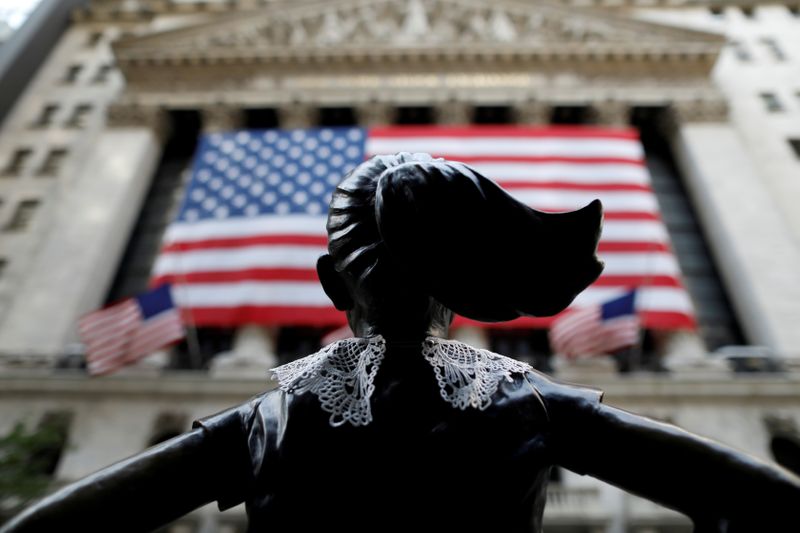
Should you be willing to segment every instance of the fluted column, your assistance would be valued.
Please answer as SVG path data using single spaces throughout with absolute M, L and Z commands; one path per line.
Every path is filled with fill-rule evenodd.
M 279 119 L 280 127 L 288 129 L 295 128 L 305 128 L 313 126 L 317 121 L 317 109 L 309 104 L 296 101 L 283 104 L 279 109 Z

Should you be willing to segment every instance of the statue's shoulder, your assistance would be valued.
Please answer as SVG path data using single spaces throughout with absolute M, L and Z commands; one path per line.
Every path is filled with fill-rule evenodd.
M 583 410 L 591 410 L 601 403 L 604 392 L 600 389 L 593 387 L 571 383 L 555 379 L 542 372 L 535 370 L 529 370 L 523 377 L 532 387 L 541 399 L 551 421 L 555 422 L 568 416 L 572 413 Z

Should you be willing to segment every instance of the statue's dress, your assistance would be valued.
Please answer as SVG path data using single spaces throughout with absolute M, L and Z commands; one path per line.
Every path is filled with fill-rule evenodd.
M 344 423 L 334 428 L 330 413 L 320 408 L 320 395 L 272 390 L 242 405 L 196 422 L 211 438 L 217 453 L 229 458 L 240 458 L 221 485 L 218 501 L 222 510 L 245 501 L 249 518 L 248 532 L 320 531 L 444 531 L 523 532 L 540 531 L 549 473 L 562 439 L 574 439 L 579 432 L 573 425 L 590 416 L 601 400 L 601 391 L 557 382 L 534 370 L 506 374 L 482 409 L 472 406 L 455 407 L 445 399 L 431 364 L 420 353 L 419 347 L 390 348 L 374 376 L 374 391 L 368 396 L 371 420 L 363 425 Z

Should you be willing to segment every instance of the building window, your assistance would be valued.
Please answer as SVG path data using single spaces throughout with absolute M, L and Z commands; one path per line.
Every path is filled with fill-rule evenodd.
M 319 111 L 319 122 L 321 126 L 331 127 L 342 126 L 352 126 L 357 124 L 355 112 L 352 107 L 322 107 Z
M 739 41 L 730 41 L 729 45 L 732 49 L 738 60 L 744 62 L 748 62 L 752 60 L 752 57 L 749 51 L 745 45 Z
M 8 260 L 0 258 L 0 280 L 3 277 L 8 264 Z
M 401 106 L 396 109 L 396 124 L 402 125 L 427 124 L 434 124 L 436 115 L 434 108 L 427 106 Z
M 84 128 L 86 125 L 86 120 L 93 107 L 89 104 L 80 104 L 74 108 L 72 113 L 65 126 L 72 128 Z
M 511 107 L 507 106 L 475 106 L 473 114 L 473 122 L 476 124 L 509 124 L 513 123 L 513 115 Z
M 96 72 L 92 80 L 92 83 L 100 84 L 108 81 L 108 76 L 114 69 L 113 65 L 109 64 L 104 64 L 99 67 Z
M 565 105 L 563 106 L 556 106 L 552 108 L 550 119 L 550 124 L 576 124 L 576 125 L 589 123 L 590 107 L 583 105 Z
M 20 149 L 17 149 L 13 154 L 9 162 L 3 171 L 3 174 L 7 176 L 15 176 L 21 174 L 33 154 L 33 150 L 28 148 L 24 148 Z
M 19 203 L 11 219 L 4 229 L 9 232 L 14 232 L 26 229 L 29 225 L 35 212 L 39 205 L 39 201 L 34 199 L 30 199 L 28 200 L 24 200 Z
M 792 16 L 800 18 L 800 5 L 795 5 L 793 6 L 787 6 L 787 8 L 789 12 Z
M 747 18 L 751 18 L 751 19 L 755 17 L 755 8 L 752 6 L 743 6 L 740 8 L 743 15 Z
M 41 176 L 53 176 L 57 174 L 67 154 L 67 150 L 62 148 L 54 148 L 49 151 L 44 161 L 38 171 L 37 174 Z
M 797 158 L 800 159 L 800 138 L 792 138 L 794 139 L 789 139 L 788 142 L 794 153 Z
M 73 64 L 68 67 L 66 71 L 63 79 L 63 83 L 68 84 L 72 84 L 77 82 L 81 73 L 83 69 L 83 65 Z
M 709 10 L 710 14 L 716 18 L 720 18 L 724 16 L 724 11 L 723 7 L 719 6 L 713 6 L 709 8 Z
M 783 111 L 784 109 L 779 99 L 775 93 L 768 92 L 764 92 L 759 95 L 763 102 L 765 107 L 768 112 L 775 113 Z
M 765 37 L 760 39 L 761 43 L 769 50 L 775 60 L 780 61 L 786 61 L 786 56 L 782 49 L 775 39 L 769 37 Z
M 50 126 L 53 124 L 54 118 L 57 113 L 59 109 L 59 105 L 55 104 L 47 104 L 42 110 L 39 116 L 32 126 L 38 128 L 42 128 Z

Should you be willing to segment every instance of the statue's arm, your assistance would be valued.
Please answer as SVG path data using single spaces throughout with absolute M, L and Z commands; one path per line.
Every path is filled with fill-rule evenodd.
M 248 403 L 194 423 L 196 429 L 159 444 L 141 453 L 110 466 L 62 488 L 31 506 L 0 528 L 0 533 L 15 533 L 72 530 L 79 531 L 109 531 L 144 532 L 153 530 L 207 503 L 217 501 L 221 508 L 227 508 L 242 502 L 250 480 L 251 471 L 243 424 L 251 411 Z
M 573 419 L 558 421 L 555 446 L 559 463 L 571 470 L 596 477 L 626 490 L 684 513 L 694 520 L 698 531 L 732 532 L 745 531 L 787 531 L 796 527 L 800 513 L 800 479 L 783 469 L 726 446 L 673 426 L 595 402 L 572 411 Z

